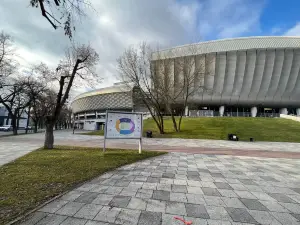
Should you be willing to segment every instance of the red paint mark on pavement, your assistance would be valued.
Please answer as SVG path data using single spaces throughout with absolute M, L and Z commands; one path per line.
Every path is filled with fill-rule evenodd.
M 192 223 L 192 221 L 186 221 L 183 219 L 179 217 L 176 217 L 175 215 L 174 219 L 182 221 L 183 223 L 187 225 L 191 225 Z

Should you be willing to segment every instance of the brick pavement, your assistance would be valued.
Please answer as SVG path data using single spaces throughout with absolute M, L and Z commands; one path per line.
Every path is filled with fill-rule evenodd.
M 128 165 L 103 175 L 75 189 L 58 199 L 50 203 L 33 214 L 22 224 L 39 225 L 45 224 L 100 225 L 112 225 L 116 224 L 133 225 L 179 225 L 183 222 L 174 220 L 174 216 L 179 216 L 191 222 L 195 225 L 205 224 L 212 225 L 245 225 L 254 224 L 293 225 L 300 224 L 300 160 L 292 159 L 263 158 L 215 155 L 190 154 L 182 153 L 170 153 L 165 155 Z

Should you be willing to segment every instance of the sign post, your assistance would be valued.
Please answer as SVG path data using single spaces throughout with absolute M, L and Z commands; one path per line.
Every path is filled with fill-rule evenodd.
M 142 148 L 142 144 L 143 122 L 143 114 L 141 113 L 125 112 L 107 111 L 106 114 L 106 118 L 104 134 L 104 142 L 103 151 L 107 150 L 106 149 L 106 139 L 139 139 L 139 153 L 141 154 Z

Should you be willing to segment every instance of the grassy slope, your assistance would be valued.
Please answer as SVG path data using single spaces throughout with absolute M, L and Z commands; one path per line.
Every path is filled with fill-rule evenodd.
M 201 118 L 184 118 L 182 124 L 182 131 L 179 133 L 174 132 L 173 129 L 171 120 L 167 119 L 165 121 L 165 130 L 166 134 L 160 135 L 153 120 L 149 119 L 144 121 L 144 131 L 149 130 L 153 130 L 154 137 L 169 138 L 184 138 L 207 139 L 216 139 L 223 140 L 227 139 L 227 133 L 236 133 L 240 138 L 240 140 L 248 140 L 252 137 L 259 141 L 271 141 L 294 142 L 300 142 L 300 123 L 291 120 L 276 118 L 250 118 L 234 117 L 213 118 L 203 117 Z M 103 135 L 104 132 L 98 131 L 86 133 L 88 134 L 99 135 Z
M 69 147 L 60 147 L 59 149 L 51 150 L 37 150 L 22 157 L 13 162 L 0 167 L 0 224 L 4 224 L 25 213 L 53 197 L 70 189 L 75 185 L 91 179 L 107 171 L 129 163 L 150 157 L 159 155 L 164 153 L 154 151 L 150 152 L 144 151 L 139 155 L 137 151 L 123 150 L 110 150 L 103 154 L 101 149 L 74 148 L 72 151 Z

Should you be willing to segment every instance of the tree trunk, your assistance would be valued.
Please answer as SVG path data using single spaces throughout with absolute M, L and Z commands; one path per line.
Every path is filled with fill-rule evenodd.
M 54 136 L 53 132 L 54 124 L 51 122 L 46 122 L 46 128 L 45 137 L 44 148 L 47 149 L 53 149 L 54 140 Z
M 38 121 L 34 121 L 34 133 L 37 133 L 38 127 Z
M 180 133 L 181 129 L 181 125 L 184 112 L 183 109 L 180 114 L 180 116 L 178 124 L 178 130 Z
M 26 135 L 28 133 L 28 129 L 30 118 L 30 114 L 31 108 L 29 105 L 28 114 L 27 121 L 25 131 Z
M 18 133 L 17 125 L 16 116 L 13 115 L 11 118 L 11 123 L 13 124 L 11 124 L 13 128 L 13 135 L 17 135 Z

